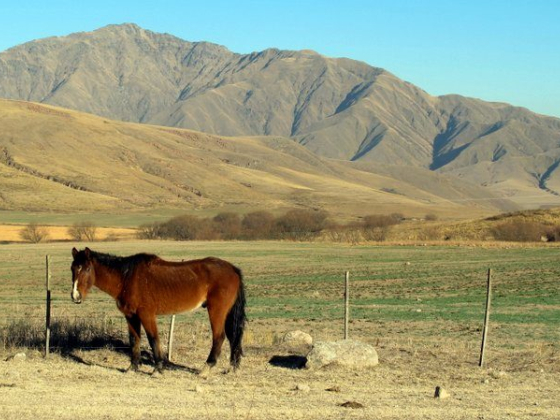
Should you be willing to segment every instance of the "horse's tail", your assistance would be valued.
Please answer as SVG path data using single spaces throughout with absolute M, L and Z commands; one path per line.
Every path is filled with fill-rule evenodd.
M 243 354 L 242 345 L 242 341 L 245 324 L 247 320 L 245 310 L 246 301 L 243 282 L 243 276 L 241 270 L 233 265 L 234 270 L 239 277 L 239 286 L 237 296 L 235 302 L 229 312 L 226 319 L 225 329 L 226 335 L 230 343 L 231 353 L 230 361 L 234 369 L 239 368 L 240 359 Z

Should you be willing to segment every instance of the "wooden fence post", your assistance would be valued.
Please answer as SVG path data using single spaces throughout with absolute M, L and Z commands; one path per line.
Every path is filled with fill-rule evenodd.
M 345 300 L 344 321 L 344 340 L 348 339 L 348 335 L 349 313 L 349 273 L 350 272 L 346 271 L 345 276 L 345 291 L 344 296 Z
M 171 361 L 173 345 L 173 338 L 175 319 L 175 315 L 172 315 L 169 332 L 168 343 L 168 361 Z
M 487 334 L 489 323 L 490 310 L 491 300 L 492 284 L 491 280 L 492 276 L 492 270 L 488 268 L 487 279 L 487 289 L 486 306 L 484 323 L 483 330 L 482 341 L 480 355 L 479 363 L 479 367 L 482 367 L 484 363 L 484 359 L 485 347 L 487 338 Z
M 46 319 L 45 342 L 45 357 L 48 357 L 50 352 L 50 345 L 51 323 L 51 295 L 50 284 L 51 276 L 50 261 L 50 257 L 48 254 L 46 257 Z

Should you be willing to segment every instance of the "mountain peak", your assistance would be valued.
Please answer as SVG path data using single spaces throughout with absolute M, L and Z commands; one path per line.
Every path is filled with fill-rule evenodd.
M 538 116 L 528 111 L 505 104 L 498 105 L 456 95 L 432 97 L 421 89 L 383 70 L 355 60 L 329 58 L 308 50 L 288 51 L 273 48 L 248 54 L 236 54 L 221 46 L 206 42 L 188 42 L 174 36 L 148 31 L 133 23 L 106 26 L 95 31 L 37 41 L 0 53 L 0 97 L 40 102 L 83 111 L 115 119 L 185 128 L 221 135 L 268 135 L 290 137 L 315 153 L 330 158 L 384 165 L 429 168 L 442 172 L 449 172 L 481 184 L 503 186 L 518 191 L 518 185 L 531 186 L 540 185 L 560 196 L 560 168 L 557 181 L 555 175 L 560 153 L 555 141 L 560 135 L 560 120 Z M 510 181 L 512 167 L 526 167 L 518 182 Z M 540 158 L 524 162 L 509 159 L 534 155 Z M 546 174 L 545 180 L 535 180 L 535 174 Z M 478 172 L 472 170 L 473 164 L 481 168 Z

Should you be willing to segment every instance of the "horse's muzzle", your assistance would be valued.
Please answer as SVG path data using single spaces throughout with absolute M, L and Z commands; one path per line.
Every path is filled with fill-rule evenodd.
M 77 297 L 76 295 L 75 297 L 74 293 L 71 293 L 71 297 L 73 302 L 76 304 L 81 304 L 82 302 L 81 295 L 78 293 Z

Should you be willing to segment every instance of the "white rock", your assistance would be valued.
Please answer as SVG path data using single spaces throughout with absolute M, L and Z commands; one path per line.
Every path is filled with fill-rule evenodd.
M 299 350 L 303 349 L 308 350 L 313 344 L 313 340 L 310 334 L 297 330 L 295 331 L 291 331 L 285 334 L 282 340 L 282 344 L 289 350 Z
M 347 367 L 369 368 L 378 365 L 378 354 L 373 346 L 358 341 L 350 340 L 343 340 L 334 342 L 318 342 L 314 344 L 312 349 L 307 356 L 306 368 L 311 369 L 317 369 L 329 365 L 335 365 Z

